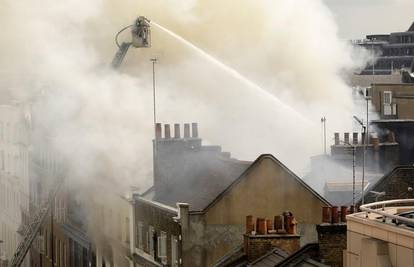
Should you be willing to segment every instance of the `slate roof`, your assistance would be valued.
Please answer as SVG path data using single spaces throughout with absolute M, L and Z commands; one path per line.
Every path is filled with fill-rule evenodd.
M 414 31 L 414 22 L 413 22 L 408 31 L 410 32 Z
M 381 187 L 387 182 L 387 180 L 397 175 L 401 176 L 403 175 L 407 177 L 412 177 L 413 183 L 414 181 L 414 166 L 412 166 L 406 165 L 408 166 L 401 165 L 403 166 L 398 166 L 383 176 L 376 182 L 369 185 L 365 191 L 365 198 L 364 196 L 365 202 L 374 196 L 369 195 L 371 191 L 382 191 Z M 361 205 L 361 195 L 357 200 L 358 205 Z M 378 200 L 384 200 L 382 198 Z
M 242 256 L 240 254 L 240 249 L 234 250 L 232 256 L 231 254 L 227 255 L 213 267 L 289 267 L 293 266 L 298 267 L 328 267 L 328 266 L 318 261 L 319 255 L 319 243 L 311 243 L 302 247 L 294 253 L 289 255 L 289 254 L 281 249 L 277 248 L 272 249 L 266 254 L 254 261 L 250 263 L 247 260 L 246 255 Z
M 275 248 L 268 253 L 253 262 L 249 265 L 247 266 L 262 267 L 274 267 L 274 266 L 282 261 L 289 256 L 289 254 L 281 249 Z
M 276 267 L 288 267 L 292 266 L 301 267 L 328 267 L 328 266 L 316 260 L 317 259 L 319 258 L 319 244 L 317 243 L 309 243 L 298 250 L 273 266 Z
M 252 162 L 240 161 L 232 159 L 222 158 L 223 159 L 207 160 L 200 160 L 200 162 L 195 162 L 190 166 L 183 166 L 182 176 L 188 179 L 181 179 L 168 186 L 168 192 L 158 196 L 155 193 L 153 188 L 146 192 L 143 197 L 166 204 L 175 208 L 177 202 L 184 202 L 190 204 L 190 211 L 202 211 L 221 193 L 248 168 L 251 163 Z

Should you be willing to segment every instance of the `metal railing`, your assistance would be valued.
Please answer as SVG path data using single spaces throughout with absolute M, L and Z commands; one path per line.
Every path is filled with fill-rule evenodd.
M 366 212 L 366 218 L 368 218 L 368 214 L 372 213 L 380 215 L 383 217 L 383 221 L 387 218 L 396 220 L 396 222 L 402 222 L 407 224 L 414 225 L 414 219 L 412 219 L 405 217 L 393 214 L 391 214 L 385 211 L 386 206 L 387 207 L 408 207 L 408 204 L 411 204 L 411 206 L 414 206 L 414 199 L 399 199 L 395 200 L 391 200 L 376 202 L 368 204 L 362 205 L 360 207 L 361 211 Z M 398 204 L 405 204 L 403 205 L 396 205 Z M 413 211 L 414 213 L 414 209 L 413 207 Z

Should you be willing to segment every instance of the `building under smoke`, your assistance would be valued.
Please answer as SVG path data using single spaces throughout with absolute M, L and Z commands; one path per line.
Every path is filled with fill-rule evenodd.
M 378 55 L 378 58 L 374 65 L 367 66 L 361 73 L 363 75 L 376 75 L 391 74 L 393 70 L 408 69 L 412 72 L 414 65 L 414 22 L 406 32 L 398 32 L 387 34 L 377 34 L 367 35 L 365 40 L 354 41 L 354 43 L 371 51 Z
M 152 266 L 158 264 L 165 264 L 173 266 L 211 266 L 242 245 L 246 216 L 254 214 L 266 218 L 272 218 L 288 210 L 294 214 L 297 221 L 297 242 L 302 245 L 317 240 L 316 224 L 321 223 L 319 212 L 323 206 L 331 205 L 273 156 L 267 154 L 259 156 L 254 162 L 246 162 L 231 158 L 229 153 L 222 152 L 220 146 L 204 146 L 198 135 L 197 124 L 184 124 L 184 136 L 180 136 L 182 125 L 175 124 L 173 135 L 169 124 L 164 125 L 163 135 L 160 123 L 156 125 L 156 137 L 154 141 L 155 161 L 154 186 L 142 195 L 135 195 L 134 202 L 133 239 L 137 240 L 131 251 L 131 255 L 135 262 L 143 266 Z
M 14 254 L 21 240 L 22 227 L 27 220 L 29 213 L 29 202 L 30 182 L 29 178 L 30 146 L 29 139 L 30 117 L 27 116 L 24 105 L 12 104 L 0 105 L 0 263 L 10 261 Z M 28 257 L 27 260 L 25 264 L 28 264 Z

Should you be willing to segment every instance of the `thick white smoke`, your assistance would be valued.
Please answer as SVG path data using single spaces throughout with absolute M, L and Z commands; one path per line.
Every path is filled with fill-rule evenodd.
M 354 67 L 349 48 L 337 38 L 337 28 L 329 11 L 320 0 L 272 1 L 242 0 L 238 1 L 208 0 L 169 1 L 155 0 L 124 1 L 102 0 L 56 2 L 51 0 L 22 1 L 2 0 L 0 12 L 0 23 L 5 26 L 0 45 L 3 59 L 0 68 L 6 72 L 3 83 L 7 84 L 8 75 L 19 76 L 19 91 L 14 92 L 16 96 L 27 98 L 43 94 L 42 110 L 36 115 L 48 128 L 48 134 L 54 137 L 56 149 L 68 158 L 77 181 L 88 184 L 103 173 L 111 177 L 110 182 L 128 186 L 134 184 L 142 185 L 151 183 L 152 94 L 150 57 L 157 56 L 157 95 L 158 121 L 167 123 L 199 121 L 201 135 L 208 143 L 219 144 L 239 158 L 253 159 L 262 153 L 272 153 L 294 170 L 302 170 L 307 163 L 309 156 L 321 152 L 320 131 L 320 116 L 326 116 L 331 130 L 339 131 L 351 126 L 352 110 L 351 91 L 340 78 L 343 72 Z M 294 113 L 285 112 L 277 103 L 250 88 L 165 33 L 153 28 L 152 48 L 145 50 L 131 50 L 119 72 L 110 69 L 109 65 L 116 50 L 113 37 L 120 28 L 131 23 L 139 15 L 143 15 L 176 32 L 229 65 L 295 109 L 314 124 L 303 124 Z M 120 37 L 127 39 L 129 34 Z

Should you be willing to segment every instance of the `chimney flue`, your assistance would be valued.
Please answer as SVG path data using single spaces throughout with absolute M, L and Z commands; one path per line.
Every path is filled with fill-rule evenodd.
M 340 141 L 339 140 L 339 133 L 334 133 L 334 135 L 335 145 L 339 145 Z
M 345 223 L 346 221 L 346 216 L 348 212 L 348 207 L 346 206 L 341 206 L 341 222 Z
M 261 218 L 257 218 L 256 227 L 256 233 L 260 235 L 265 235 L 267 231 L 266 220 L 267 219 Z
M 353 134 L 353 144 L 356 145 L 358 144 L 358 134 L 359 133 L 355 132 Z
M 396 142 L 395 137 L 395 136 L 394 132 L 389 131 L 391 132 L 388 133 L 387 140 L 389 143 L 394 143 Z
M 184 138 L 190 138 L 190 124 L 186 123 L 184 125 Z
M 253 216 L 251 215 L 247 216 L 246 217 L 246 234 L 250 234 L 254 231 L 254 227 Z
M 178 123 L 174 124 L 174 138 L 175 138 L 179 139 L 180 137 L 180 124 L 176 124 Z
M 192 123 L 192 137 L 194 138 L 198 138 L 198 124 L 196 123 Z
M 333 206 L 331 209 L 332 217 L 332 224 L 336 224 L 339 223 L 339 219 L 338 208 L 337 206 Z
M 345 133 L 344 134 L 344 143 L 346 144 L 350 144 L 349 141 L 350 141 L 349 138 L 349 133 L 347 132 Z
M 160 123 L 156 123 L 155 126 L 155 138 L 157 139 L 161 139 L 162 137 L 162 124 Z
M 322 223 L 329 223 L 331 222 L 330 217 L 330 209 L 332 208 L 328 207 L 323 207 L 322 210 Z
M 165 137 L 166 139 L 170 139 L 171 137 L 170 125 L 169 124 L 165 124 L 164 127 L 164 131 Z

